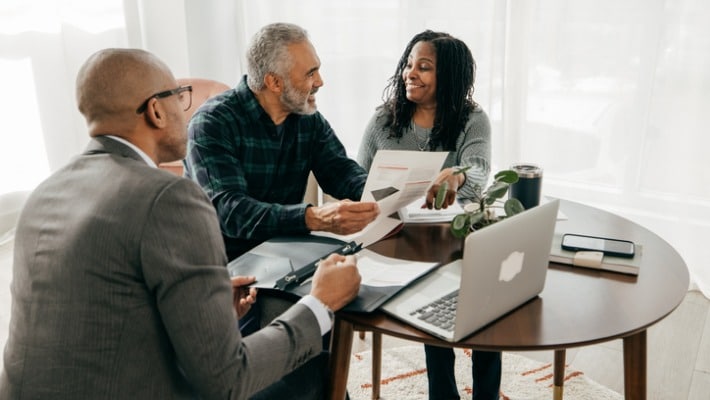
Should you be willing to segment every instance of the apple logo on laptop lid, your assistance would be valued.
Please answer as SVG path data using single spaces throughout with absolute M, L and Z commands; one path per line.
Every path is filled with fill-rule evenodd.
M 511 282 L 521 271 L 523 265 L 524 257 L 524 253 L 519 251 L 514 251 L 507 256 L 501 263 L 499 277 L 499 281 Z

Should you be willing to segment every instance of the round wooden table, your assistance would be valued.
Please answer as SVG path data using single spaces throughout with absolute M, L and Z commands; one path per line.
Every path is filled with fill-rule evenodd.
M 539 296 L 456 344 L 442 341 L 378 311 L 370 314 L 337 313 L 332 338 L 330 395 L 332 399 L 344 399 L 352 345 L 353 329 L 369 331 L 423 343 L 483 350 L 512 351 L 555 350 L 555 399 L 561 399 L 566 349 L 623 338 L 625 399 L 646 399 L 646 329 L 665 317 L 681 303 L 689 287 L 689 275 L 683 259 L 668 243 L 652 232 L 630 221 L 605 211 L 563 199 L 560 204 L 560 215 L 556 227 L 556 233 L 575 233 L 628 239 L 642 246 L 640 273 L 633 276 L 550 263 L 544 290 Z M 461 257 L 461 240 L 451 237 L 448 224 L 408 224 L 396 235 L 373 245 L 368 248 L 385 256 L 418 261 L 436 261 L 444 263 Z

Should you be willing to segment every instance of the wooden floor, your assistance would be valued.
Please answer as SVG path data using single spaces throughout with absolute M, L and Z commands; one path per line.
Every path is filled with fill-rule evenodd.
M 669 400 L 708 400 L 710 391 L 710 301 L 697 291 L 689 291 L 681 305 L 671 314 L 648 330 L 648 399 Z M 586 374 L 590 378 L 618 392 L 623 393 L 622 345 L 620 340 L 597 345 L 567 350 L 567 363 Z M 4 348 L 9 320 L 10 299 L 9 286 L 11 278 L 11 257 L 12 243 L 0 244 L 0 347 Z M 552 351 L 519 353 L 530 358 L 548 362 L 552 362 Z M 368 334 L 363 342 L 358 339 L 354 341 L 353 350 L 357 352 L 369 349 L 371 335 Z M 412 344 L 402 340 L 389 337 L 384 337 L 384 348 Z M 383 366 L 383 376 L 387 367 Z
M 648 354 L 647 399 L 652 400 L 708 400 L 710 391 L 710 301 L 697 291 L 689 291 L 684 300 L 675 311 L 666 318 L 649 328 L 647 337 Z M 621 339 L 596 345 L 567 350 L 566 355 L 567 364 L 584 373 L 589 378 L 605 386 L 623 394 L 623 356 Z M 553 351 L 540 352 L 522 352 L 518 354 L 544 362 L 553 362 Z M 371 335 L 367 334 L 364 341 L 355 338 L 353 345 L 353 352 L 369 350 Z M 411 342 L 386 336 L 382 339 L 384 348 L 406 345 L 411 345 Z M 386 366 L 383 366 L 383 376 L 386 376 Z

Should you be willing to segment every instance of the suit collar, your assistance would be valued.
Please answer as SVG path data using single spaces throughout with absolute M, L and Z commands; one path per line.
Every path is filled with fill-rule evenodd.
M 121 142 L 108 137 L 100 136 L 92 138 L 84 152 L 85 155 L 106 153 L 109 154 L 115 154 L 124 157 L 140 161 L 153 166 L 152 163 L 147 162 L 136 150 Z

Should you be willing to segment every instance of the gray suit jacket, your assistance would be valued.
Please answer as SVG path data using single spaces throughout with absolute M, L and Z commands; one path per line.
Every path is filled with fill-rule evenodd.
M 0 379 L 0 399 L 164 399 L 187 398 L 242 399 L 261 389 L 320 353 L 322 346 L 319 326 L 313 313 L 304 305 L 295 305 L 269 326 L 246 338 L 241 337 L 232 303 L 232 291 L 225 266 L 226 258 L 216 213 L 201 188 L 191 181 L 148 166 L 131 148 L 109 138 L 92 139 L 87 151 L 42 183 L 28 200 L 17 227 L 12 289 L 13 301 L 9 335 L 4 354 L 4 370 Z

